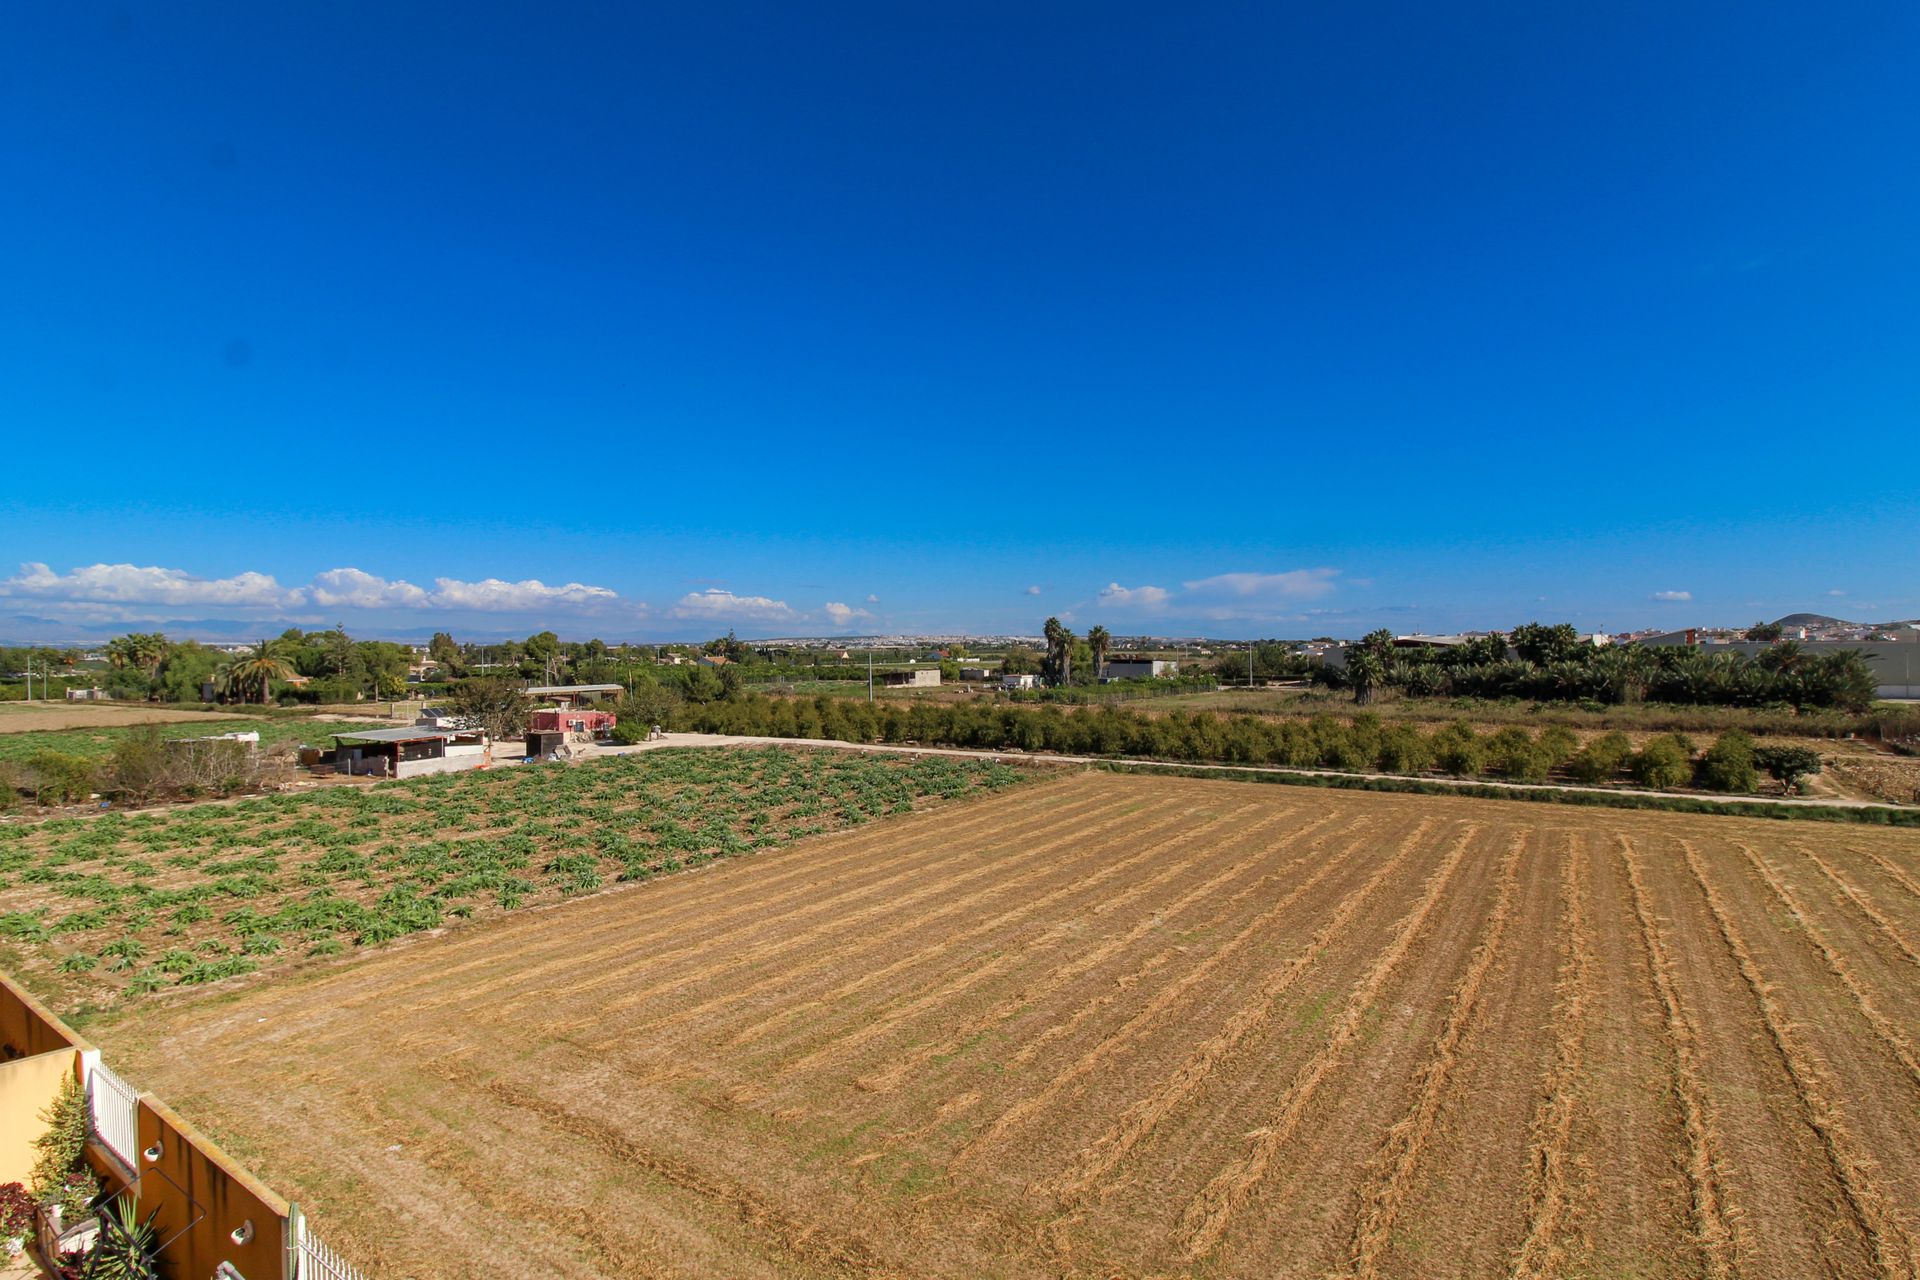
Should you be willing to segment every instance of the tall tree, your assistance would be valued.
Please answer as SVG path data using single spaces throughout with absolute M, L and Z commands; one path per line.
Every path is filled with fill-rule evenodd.
M 463 665 L 460 648 L 449 633 L 438 632 L 433 635 L 428 648 L 428 656 L 431 661 L 450 674 L 456 673 Z
M 1042 629 L 1047 642 L 1046 677 L 1051 684 L 1062 685 L 1068 683 L 1071 675 L 1072 651 L 1077 638 L 1073 632 L 1060 623 L 1057 617 L 1048 618 Z
M 1093 671 L 1096 679 L 1104 675 L 1106 656 L 1111 647 L 1112 639 L 1111 635 L 1105 627 L 1096 625 L 1087 632 L 1086 639 L 1091 651 Z

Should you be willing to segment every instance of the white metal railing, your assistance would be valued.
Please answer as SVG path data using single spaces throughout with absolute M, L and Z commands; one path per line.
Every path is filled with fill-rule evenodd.
M 316 1237 L 301 1216 L 298 1220 L 296 1280 L 364 1280 L 362 1274 Z
M 91 1127 L 96 1137 L 130 1169 L 137 1169 L 137 1118 L 138 1114 L 137 1091 L 103 1064 L 96 1061 L 87 1073 L 87 1088 Z

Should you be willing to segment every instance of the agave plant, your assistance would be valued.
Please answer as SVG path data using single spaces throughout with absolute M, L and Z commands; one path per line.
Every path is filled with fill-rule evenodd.
M 131 1196 L 119 1198 L 99 1217 L 100 1232 L 82 1275 L 89 1280 L 158 1280 L 159 1273 L 155 1256 L 157 1233 L 153 1224 L 159 1212 L 158 1206 L 144 1220 L 139 1217 L 137 1201 Z

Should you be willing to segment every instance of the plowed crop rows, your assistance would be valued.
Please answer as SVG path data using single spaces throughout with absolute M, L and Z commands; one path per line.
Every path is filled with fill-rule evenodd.
M 225 1140 L 308 1208 L 329 1238 L 380 1276 L 1198 1275 L 1207 1276 L 1914 1276 L 1920 1220 L 1920 844 L 1911 833 L 1089 773 L 879 824 L 603 897 L 576 900 L 251 989 L 148 1008 L 99 1033 L 111 1058 Z

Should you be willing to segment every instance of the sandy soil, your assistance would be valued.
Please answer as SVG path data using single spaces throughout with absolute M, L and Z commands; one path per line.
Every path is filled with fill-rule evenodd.
M 1096 774 L 1081 774 L 461 931 L 236 992 L 211 991 L 90 1032 L 137 1085 L 155 1090 L 310 1210 L 323 1234 L 377 1276 L 952 1276 L 1913 1275 L 1920 1205 L 1920 838 L 1888 830 Z

